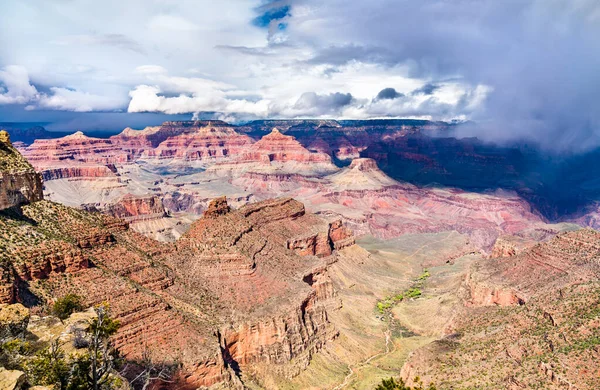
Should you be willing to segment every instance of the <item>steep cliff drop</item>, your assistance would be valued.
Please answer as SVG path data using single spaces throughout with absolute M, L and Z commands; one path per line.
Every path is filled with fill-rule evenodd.
M 41 178 L 27 161 L 12 145 L 9 134 L 5 131 L 0 131 L 0 210 L 23 205 L 43 199 L 42 184 Z

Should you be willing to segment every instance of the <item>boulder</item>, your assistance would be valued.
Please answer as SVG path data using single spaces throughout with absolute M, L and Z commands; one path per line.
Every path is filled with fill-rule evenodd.
M 2 304 L 0 307 L 0 338 L 13 337 L 17 337 L 23 335 L 27 328 L 29 322 L 30 316 L 29 310 L 21 304 L 14 304 L 10 305 L 6 304 Z
M 18 390 L 24 388 L 25 380 L 25 373 L 21 371 L 15 370 L 7 370 L 0 366 L 0 389 L 5 390 Z

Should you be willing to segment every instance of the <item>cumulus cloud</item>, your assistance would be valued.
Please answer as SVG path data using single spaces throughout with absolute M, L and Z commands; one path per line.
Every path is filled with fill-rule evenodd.
M 28 73 L 24 67 L 20 66 L 8 66 L 1 70 L 0 71 L 0 104 L 24 104 L 36 98 L 40 95 L 35 87 L 30 84 Z
M 132 113 L 143 112 L 160 112 L 170 114 L 193 113 L 204 112 L 237 113 L 241 115 L 249 115 L 259 117 L 268 115 L 267 108 L 268 103 L 263 100 L 254 101 L 245 99 L 228 98 L 227 91 L 233 88 L 230 85 L 200 78 L 191 78 L 173 77 L 163 74 L 152 73 L 147 79 L 154 81 L 157 85 L 139 85 L 129 93 L 131 99 L 127 111 Z
M 25 68 L 18 66 L 7 66 L 0 71 L 0 104 L 13 104 L 26 105 L 25 110 L 33 110 L 38 108 L 79 112 L 101 111 L 114 110 L 122 106 L 126 102 L 116 100 L 112 97 L 106 96 L 96 95 L 89 93 L 61 87 L 49 87 L 49 93 L 41 92 L 31 83 L 28 72 Z
M 97 95 L 85 92 L 58 87 L 50 87 L 51 94 L 41 94 L 36 104 L 40 108 L 79 112 L 104 111 L 111 111 L 119 108 L 127 102 L 115 100 L 114 97 Z

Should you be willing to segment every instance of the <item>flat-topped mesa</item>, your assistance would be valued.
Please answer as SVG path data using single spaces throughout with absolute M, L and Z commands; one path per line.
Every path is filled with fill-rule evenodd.
M 237 133 L 235 129 L 223 122 L 217 121 L 196 121 L 194 122 L 165 122 L 161 126 L 147 128 L 143 130 L 134 130 L 127 128 L 121 134 L 111 137 L 112 141 L 130 154 L 132 158 L 159 159 L 173 159 L 187 161 L 211 161 L 217 159 L 224 159 L 240 153 L 245 147 L 251 144 L 252 140 L 248 136 Z
M 352 169 L 356 169 L 360 171 L 366 172 L 375 171 L 380 171 L 380 170 L 375 160 L 370 158 L 357 158 L 353 160 L 352 161 L 349 168 Z
M 37 173 L 28 161 L 15 149 L 11 143 L 9 134 L 5 131 L 0 131 L 0 210 L 19 206 L 38 201 L 43 199 L 42 184 L 41 176 Z
M 109 164 L 124 163 L 130 160 L 127 154 L 119 146 L 114 144 L 110 139 L 88 137 L 79 130 L 73 134 L 61 138 L 36 140 L 33 144 L 23 150 L 24 155 L 40 172 L 49 167 L 63 167 L 71 165 L 80 165 L 84 163 L 105 165 Z

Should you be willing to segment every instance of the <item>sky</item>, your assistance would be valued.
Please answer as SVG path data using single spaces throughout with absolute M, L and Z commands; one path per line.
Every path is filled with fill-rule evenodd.
M 475 125 L 459 127 L 459 135 L 498 141 L 530 140 L 550 149 L 580 151 L 600 146 L 600 0 L 284 0 L 3 0 L 0 5 L 0 121 L 29 119 L 70 122 L 82 126 L 101 126 L 105 123 L 145 122 L 142 118 L 156 120 L 173 114 L 180 118 L 216 118 L 235 122 L 260 118 L 336 118 L 340 119 L 395 118 L 472 121 Z

